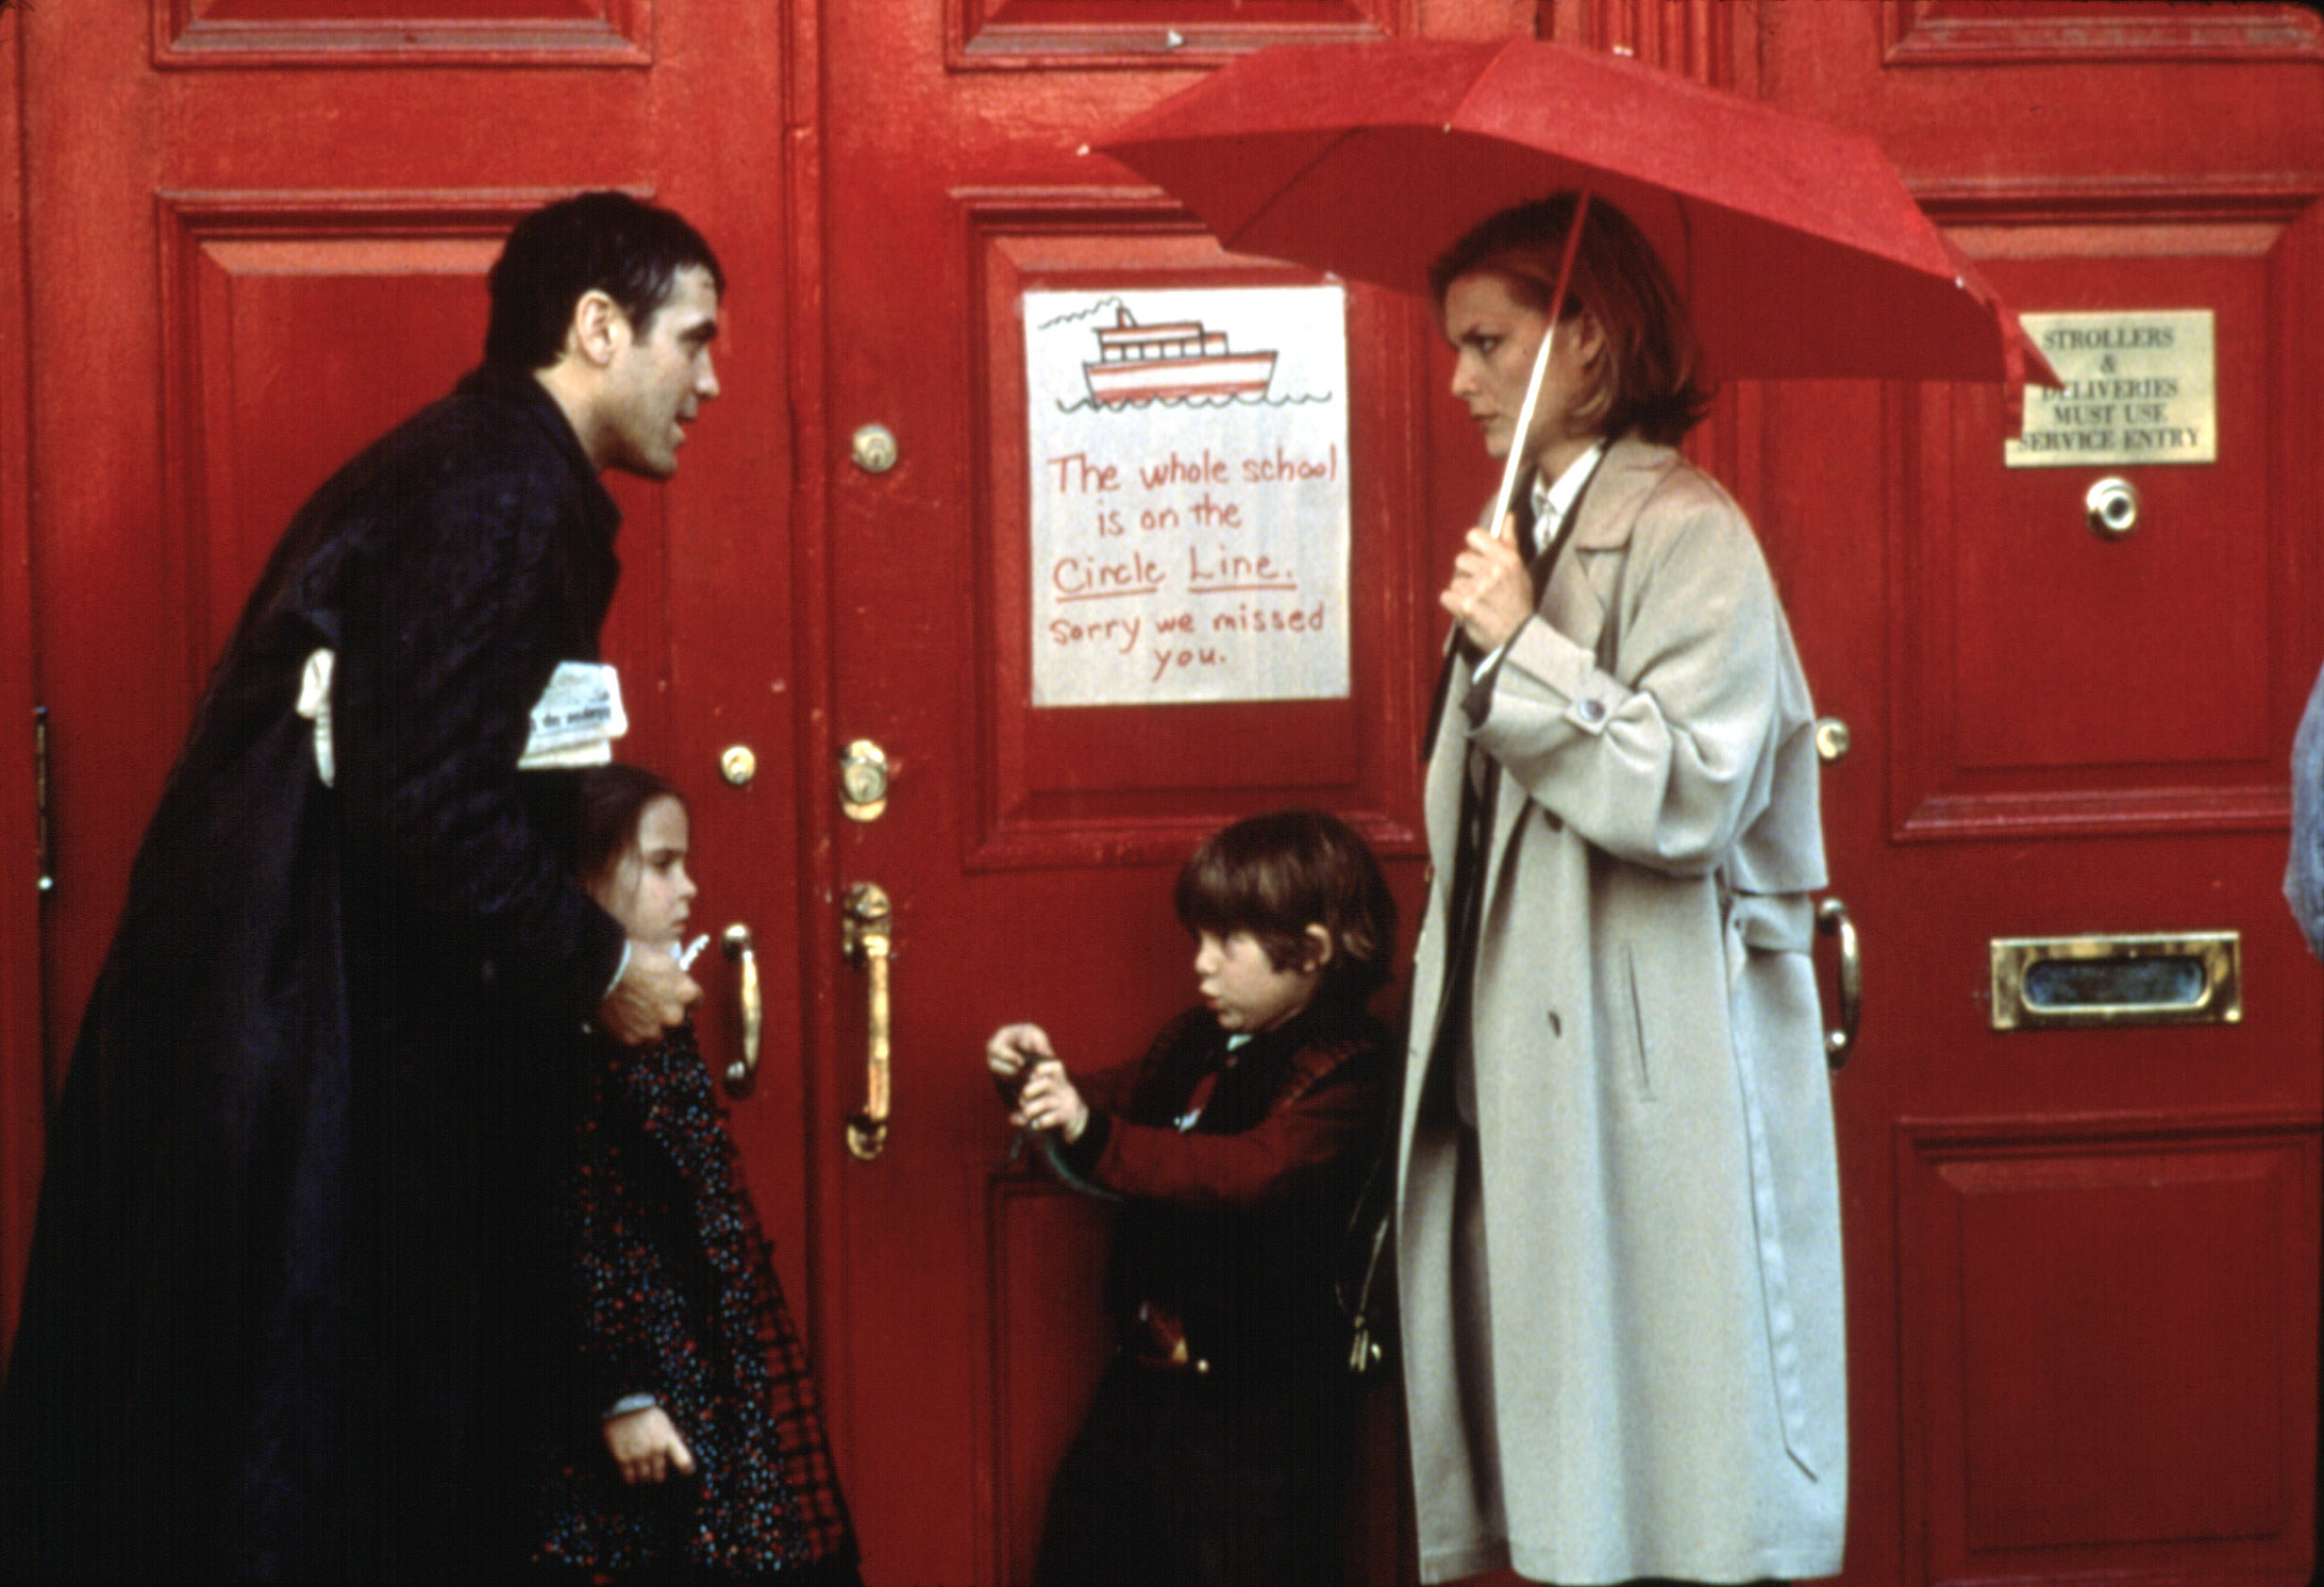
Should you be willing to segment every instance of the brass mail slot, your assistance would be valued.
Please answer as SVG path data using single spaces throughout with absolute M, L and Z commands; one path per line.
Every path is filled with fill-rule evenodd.
M 2173 934 L 2123 934 L 2056 938 L 1991 940 L 1991 1025 L 1995 1030 L 2190 1024 L 2235 1024 L 2241 1020 L 2239 932 L 2223 931 Z

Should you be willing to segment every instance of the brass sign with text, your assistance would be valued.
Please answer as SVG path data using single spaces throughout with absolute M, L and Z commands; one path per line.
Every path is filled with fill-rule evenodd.
M 2210 309 L 2024 313 L 2022 325 L 2066 384 L 2060 390 L 2028 386 L 2022 436 L 2005 443 L 2005 465 L 2015 467 L 2213 462 L 2216 458 L 2214 316 Z

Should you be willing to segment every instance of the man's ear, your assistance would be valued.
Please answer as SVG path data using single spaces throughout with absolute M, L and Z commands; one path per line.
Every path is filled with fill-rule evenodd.
M 1311 924 L 1302 934 L 1305 945 L 1302 955 L 1301 969 L 1307 972 L 1317 972 L 1326 967 L 1333 957 L 1336 946 L 1331 932 L 1322 924 Z
M 563 353 L 599 369 L 609 366 L 615 355 L 629 342 L 631 332 L 627 317 L 614 300 L 601 289 L 591 289 L 577 299 L 567 333 Z

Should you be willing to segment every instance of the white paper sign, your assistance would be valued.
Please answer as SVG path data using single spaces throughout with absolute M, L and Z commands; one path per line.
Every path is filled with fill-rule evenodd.
M 1037 707 L 1342 698 L 1349 693 L 1347 594 L 1349 516 L 1345 292 L 1335 286 L 1025 293 L 1030 493 L 1032 703 Z

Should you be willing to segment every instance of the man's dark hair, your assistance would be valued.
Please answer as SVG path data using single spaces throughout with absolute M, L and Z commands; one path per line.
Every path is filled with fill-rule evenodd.
M 1174 891 L 1177 915 L 1190 932 L 1251 933 L 1279 972 L 1302 964 L 1312 949 L 1305 931 L 1311 925 L 1321 925 L 1331 937 L 1333 952 L 1317 993 L 1318 1000 L 1360 1008 L 1389 977 L 1396 932 L 1396 903 L 1376 860 L 1360 835 L 1334 815 L 1309 810 L 1289 810 L 1246 818 L 1205 838 L 1180 873 Z
M 644 338 L 680 270 L 697 266 L 707 271 L 722 296 L 727 286 L 723 271 L 706 240 L 679 215 L 619 192 L 592 192 L 550 204 L 517 222 L 489 276 L 492 311 L 484 350 L 488 361 L 533 371 L 553 365 L 560 353 L 577 302 L 589 291 L 604 291 L 623 311 L 636 333 Z
M 1710 400 L 1698 378 L 1699 357 L 1687 309 L 1653 246 L 1628 215 L 1605 200 L 1594 197 L 1584 216 L 1561 321 L 1586 310 L 1599 323 L 1606 349 L 1593 374 L 1595 389 L 1578 416 L 1612 440 L 1634 430 L 1647 441 L 1673 445 L 1703 416 Z M 1518 302 L 1547 315 L 1565 242 L 1577 209 L 1577 193 L 1565 192 L 1496 213 L 1457 242 L 1431 267 L 1429 283 L 1441 319 L 1450 284 L 1462 276 L 1482 273 L 1501 276 Z
M 630 764 L 614 762 L 590 768 L 580 775 L 577 873 L 586 887 L 604 877 L 636 846 L 641 820 L 645 808 L 659 798 L 669 797 L 685 806 L 685 798 L 658 774 Z

